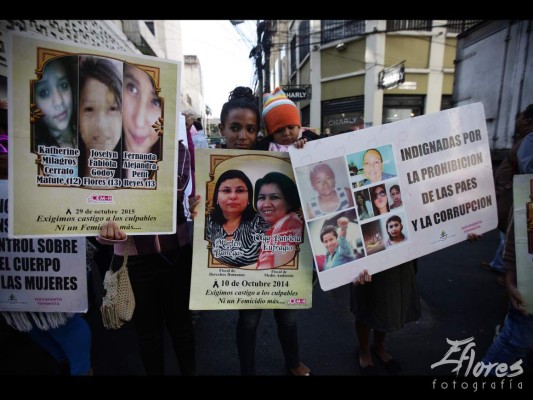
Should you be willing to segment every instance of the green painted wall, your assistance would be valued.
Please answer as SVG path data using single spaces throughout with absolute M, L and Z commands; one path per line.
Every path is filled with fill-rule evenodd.
M 364 75 L 360 75 L 362 76 L 351 77 L 337 80 L 329 82 L 323 82 L 321 88 L 322 92 L 322 96 L 321 100 L 329 100 L 355 96 L 364 95 Z
M 323 50 L 321 54 L 321 63 L 322 77 L 324 78 L 353 72 L 363 70 L 365 69 L 365 53 L 366 39 L 359 39 L 357 40 L 345 43 L 346 49 L 340 52 L 334 47 Z
M 405 60 L 405 68 L 428 68 L 429 64 L 430 37 L 423 36 L 419 37 L 407 36 L 395 36 L 389 35 L 386 37 L 385 54 L 385 67 L 390 67 L 404 60 Z

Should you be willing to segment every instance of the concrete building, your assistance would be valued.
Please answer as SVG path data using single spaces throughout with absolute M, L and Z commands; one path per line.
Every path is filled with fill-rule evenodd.
M 450 107 L 453 90 L 454 62 L 458 34 L 479 21 L 449 20 L 289 20 L 291 21 L 271 21 L 272 41 L 269 70 L 273 86 L 280 85 L 286 89 L 297 88 L 309 89 L 307 98 L 298 101 L 302 116 L 302 125 L 318 128 L 323 132 L 335 134 L 442 110 Z
M 205 105 L 201 75 L 200 63 L 195 56 L 183 56 L 182 45 L 181 24 L 180 20 L 0 20 L 0 99 L 7 99 L 7 32 L 11 30 L 41 35 L 51 38 L 69 40 L 77 43 L 114 50 L 148 55 L 182 62 L 181 99 L 181 109 L 192 108 L 200 115 L 205 115 Z
M 459 106 L 482 101 L 484 107 L 493 160 L 502 158 L 512 146 L 515 126 L 515 116 L 533 102 L 533 56 L 533 41 L 532 20 L 496 20 L 485 22 L 470 29 L 458 36 L 453 104 Z

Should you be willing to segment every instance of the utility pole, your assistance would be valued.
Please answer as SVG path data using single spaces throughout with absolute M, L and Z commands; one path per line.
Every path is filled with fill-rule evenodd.
M 265 29 L 263 37 L 263 48 L 265 56 L 264 69 L 265 73 L 264 92 L 271 92 L 270 83 L 270 58 L 272 42 L 272 31 L 271 26 L 272 28 L 271 20 L 265 20 Z
M 262 106 L 263 102 L 262 100 L 263 96 L 263 75 L 262 54 L 263 48 L 262 44 L 263 40 L 263 32 L 264 34 L 266 24 L 265 21 L 261 21 L 257 20 L 257 45 L 255 50 L 256 62 L 256 66 L 258 77 L 258 89 L 259 109 L 262 110 Z

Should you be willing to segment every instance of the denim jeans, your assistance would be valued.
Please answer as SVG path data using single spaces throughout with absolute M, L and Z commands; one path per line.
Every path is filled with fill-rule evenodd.
M 506 233 L 499 231 L 499 236 L 500 242 L 495 254 L 491 262 L 490 261 L 490 266 L 496 271 L 500 273 L 504 273 L 503 266 L 503 255 L 505 244 L 505 234 Z
M 533 315 L 525 316 L 510 306 L 509 311 L 504 322 L 503 328 L 487 351 L 482 361 L 486 365 L 489 363 L 505 363 L 509 365 L 513 364 L 516 360 L 521 358 L 525 361 L 528 354 L 533 348 Z
M 195 354 L 195 341 L 192 321 L 188 306 L 189 302 L 192 259 L 192 248 L 189 244 L 176 251 L 159 254 L 153 254 L 132 256 L 128 257 L 128 269 L 136 303 L 133 320 L 137 333 L 141 358 L 147 375 L 164 375 L 164 326 L 169 331 L 175 353 L 182 375 L 196 375 Z M 116 262 L 121 263 L 123 258 L 115 256 Z
M 257 327 L 258 327 L 262 312 L 262 309 L 251 309 L 249 310 L 240 310 L 237 328 L 237 341 L 238 351 L 241 369 L 241 375 L 256 375 L 255 360 Z M 281 309 L 274 309 L 273 311 L 277 326 L 278 335 L 284 356 L 287 368 L 297 368 L 300 364 L 296 314 L 295 310 Z
M 69 318 L 64 325 L 44 331 L 35 326 L 29 332 L 30 338 L 44 349 L 58 362 L 68 361 L 70 369 L 71 376 L 87 375 L 91 367 L 91 332 L 88 324 L 81 314 L 75 314 L 73 317 Z

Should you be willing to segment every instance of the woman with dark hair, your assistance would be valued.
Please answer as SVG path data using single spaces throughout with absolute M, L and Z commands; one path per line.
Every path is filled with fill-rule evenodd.
M 122 63 L 105 58 L 89 56 L 81 56 L 80 61 L 80 73 L 79 130 L 81 138 L 80 147 L 80 176 L 95 179 L 107 179 L 111 177 L 107 175 L 103 178 L 96 178 L 97 174 L 94 170 L 100 170 L 105 169 L 114 171 L 112 178 L 120 178 L 120 164 L 122 145 L 121 137 L 122 133 Z M 95 160 L 103 160 L 107 161 L 105 168 L 99 167 Z
M 248 177 L 241 170 L 228 170 L 220 175 L 215 185 L 212 202 L 214 208 L 209 215 L 206 227 L 206 240 L 213 242 L 211 250 L 213 257 L 222 263 L 234 267 L 242 267 L 257 263 L 261 242 L 256 239 L 255 235 L 266 231 L 267 225 L 257 214 L 252 206 L 253 198 L 253 186 Z
M 400 188 L 398 184 L 395 184 L 390 187 L 389 192 L 393 201 L 393 203 L 390 207 L 390 209 L 398 208 L 402 206 L 403 204 L 402 198 L 401 196 L 401 192 Z
M 52 146 L 64 148 L 77 148 L 78 142 L 76 124 L 77 120 L 76 105 L 76 99 L 77 78 L 76 73 L 78 56 L 67 56 L 53 59 L 47 62 L 44 66 L 41 79 L 35 82 L 33 88 L 33 100 L 37 108 L 44 115 L 34 123 L 34 151 L 39 151 L 38 146 Z
M 386 229 L 389 237 L 385 243 L 386 248 L 402 242 L 407 241 L 407 236 L 402 232 L 403 228 L 402 220 L 398 215 L 394 215 L 387 219 L 386 224 Z
M 291 179 L 282 173 L 271 172 L 256 181 L 255 187 L 254 204 L 261 217 L 268 223 L 270 227 L 267 232 L 257 264 L 257 269 L 268 269 L 275 268 L 285 265 L 295 257 L 297 248 L 302 241 L 303 223 L 297 213 L 300 209 L 301 205 L 296 185 Z M 283 252 L 276 249 L 283 246 Z M 294 239 L 293 240 L 281 239 L 281 237 Z
M 356 200 L 357 208 L 357 212 L 360 220 L 366 219 L 371 217 L 374 216 L 373 211 L 373 209 L 370 201 L 366 200 L 362 192 L 357 192 L 355 196 Z
M 162 100 L 156 93 L 154 81 L 147 73 L 138 67 L 127 63 L 124 63 L 124 94 L 123 123 L 125 146 L 124 150 L 129 152 L 140 153 L 154 153 L 160 160 L 161 146 L 160 134 L 154 129 L 154 125 L 158 123 L 159 119 L 163 117 L 162 112 Z
M 228 149 L 235 149 L 250 150 L 256 145 L 261 117 L 257 100 L 250 88 L 241 86 L 234 89 L 230 94 L 228 101 L 223 105 L 220 118 L 220 125 L 221 135 L 225 138 Z M 273 309 L 274 316 L 277 326 L 277 331 L 284 357 L 286 366 L 291 375 L 309 375 L 310 369 L 300 362 L 296 314 L 295 310 L 285 309 Z M 241 375 L 256 375 L 256 370 L 255 360 L 257 331 L 263 309 L 241 309 L 239 313 L 236 336 L 241 371 Z M 266 232 L 269 227 L 259 216 L 259 220 L 266 224 L 262 233 Z M 255 242 L 260 246 L 261 240 Z
M 388 202 L 388 199 L 386 190 L 385 185 L 381 184 L 374 187 L 370 188 L 370 192 L 372 200 L 374 215 L 375 216 L 388 213 L 390 209 Z

